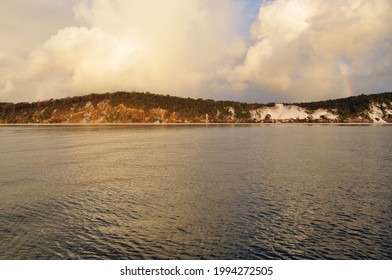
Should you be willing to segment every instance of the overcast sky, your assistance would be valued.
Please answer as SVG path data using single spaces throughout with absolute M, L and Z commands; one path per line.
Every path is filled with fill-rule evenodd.
M 342 0 L 336 1 L 314 0 L 78 0 L 14 0 L 0 2 L 0 101 L 31 101 L 121 90 L 128 91 L 148 91 L 156 93 L 198 98 L 226 99 L 257 102 L 277 102 L 312 101 L 349 96 L 364 93 L 392 91 L 392 0 Z

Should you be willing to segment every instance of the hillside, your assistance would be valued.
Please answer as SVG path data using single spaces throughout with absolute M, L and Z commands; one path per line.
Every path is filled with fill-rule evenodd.
M 294 122 L 303 123 L 392 123 L 392 92 L 383 93 L 316 102 L 291 104 L 252 104 L 229 101 L 220 101 L 174 97 L 148 93 L 130 92 L 115 92 L 117 93 L 96 94 L 30 103 L 0 103 L 0 123 L 6 124 L 43 123 L 207 123 L 273 123 L 277 122 L 290 123 Z

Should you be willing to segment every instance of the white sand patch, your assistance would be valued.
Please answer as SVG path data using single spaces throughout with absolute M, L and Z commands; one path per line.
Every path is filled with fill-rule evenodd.
M 384 118 L 384 114 L 382 110 L 377 106 L 373 103 L 370 107 L 369 116 L 371 120 L 373 120 L 374 123 L 386 123 L 386 121 L 382 118 Z
M 306 113 L 305 109 L 294 105 L 277 104 L 273 107 L 266 107 L 254 110 L 251 110 L 251 117 L 259 121 L 264 120 L 267 115 L 271 115 L 271 119 L 278 120 L 302 119 L 306 119 L 309 115 Z
M 88 101 L 85 106 L 85 108 L 94 108 L 94 107 L 90 101 Z
M 338 115 L 332 113 L 325 109 L 319 109 L 315 111 L 310 115 L 314 118 L 312 119 L 321 119 L 322 116 L 325 116 L 323 117 L 331 120 L 334 120 L 338 118 Z
M 236 116 L 235 112 L 234 107 L 229 107 L 225 108 L 230 112 L 231 115 Z
M 230 115 L 230 119 L 233 120 L 235 119 L 236 115 L 234 107 L 227 107 L 224 109 L 227 109 L 229 111 Z
M 391 101 L 389 105 L 388 105 L 385 103 L 382 104 L 383 107 L 385 112 L 385 117 L 388 117 L 388 115 L 392 115 L 392 103 Z

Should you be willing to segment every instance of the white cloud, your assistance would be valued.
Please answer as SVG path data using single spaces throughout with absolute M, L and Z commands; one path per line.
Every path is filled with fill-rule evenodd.
M 280 99 L 289 100 L 314 100 L 326 98 L 341 97 L 349 95 L 351 89 L 357 93 L 368 93 L 391 89 L 392 67 L 390 60 L 392 49 L 392 25 L 388 23 L 392 15 L 392 2 L 388 0 L 343 0 L 339 1 L 307 0 L 274 0 L 261 9 L 257 20 L 252 27 L 253 44 L 249 49 L 243 63 L 236 67 L 232 76 L 233 83 L 241 83 L 248 86 L 256 86 L 261 90 L 266 90 L 271 92 Z M 343 64 L 349 72 L 344 73 L 340 72 Z M 348 82 L 352 88 L 348 88 Z
M 240 36 L 235 32 L 238 9 L 234 1 L 226 0 L 209 1 L 205 0 L 146 0 L 124 1 L 118 0 L 110 1 L 94 0 L 90 9 L 84 4 L 78 4 L 74 9 L 77 20 L 88 21 L 88 27 L 68 27 L 60 30 L 45 43 L 31 53 L 24 70 L 13 77 L 15 84 L 29 85 L 30 89 L 29 94 L 34 91 L 39 99 L 92 92 L 102 92 L 118 90 L 135 90 L 184 95 L 195 95 L 203 90 L 205 80 L 209 79 L 210 73 L 221 67 L 238 61 L 238 55 L 243 53 L 244 49 Z
M 134 0 L 130 1 L 74 0 L 71 16 L 49 17 L 43 32 L 34 39 L 24 39 L 21 50 L 13 50 L 9 38 L 16 40 L 23 37 L 22 33 L 11 35 L 10 29 L 6 28 L 0 37 L 0 51 L 3 55 L 0 67 L 0 98 L 6 100 L 23 101 L 118 90 L 134 90 L 187 96 L 261 101 L 291 101 L 314 100 L 346 96 L 353 90 L 357 93 L 366 93 L 390 90 L 392 85 L 392 27 L 389 23 L 392 13 L 392 3 L 388 0 L 341 0 L 337 2 L 318 0 L 293 0 L 255 1 L 264 3 L 249 32 L 250 39 L 243 32 L 245 21 L 249 21 L 250 0 L 241 1 L 237 0 Z M 33 15 L 27 16 L 26 27 L 51 6 L 47 0 L 34 0 L 37 6 Z M 21 23 L 24 12 L 14 22 L 9 16 L 6 21 L 10 27 Z M 65 5 L 62 1 L 50 11 L 56 11 Z M 60 23 L 67 27 L 58 28 Z

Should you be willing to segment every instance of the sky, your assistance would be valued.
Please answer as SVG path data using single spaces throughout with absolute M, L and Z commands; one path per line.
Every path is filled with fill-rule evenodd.
M 342 0 L 336 1 L 314 0 L 113 0 L 15 0 L 0 2 L 0 102 L 36 101 L 70 96 L 118 91 L 138 91 L 187 97 L 252 102 L 287 102 L 314 101 L 352 96 L 364 93 L 392 91 L 392 0 Z

